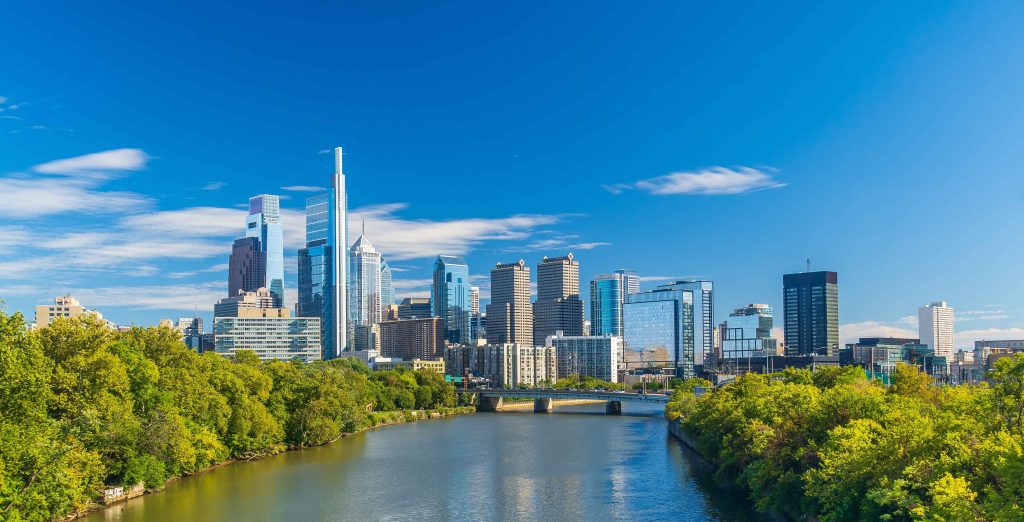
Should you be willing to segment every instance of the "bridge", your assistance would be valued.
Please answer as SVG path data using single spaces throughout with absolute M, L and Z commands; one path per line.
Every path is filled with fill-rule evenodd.
M 550 413 L 553 409 L 554 401 L 563 400 L 578 400 L 601 401 L 606 402 L 606 414 L 621 414 L 623 402 L 664 404 L 669 401 L 670 396 L 662 394 L 613 392 L 589 390 L 537 389 L 474 389 L 463 391 L 459 389 L 460 393 L 474 393 L 478 395 L 477 406 L 477 411 L 486 412 L 493 412 L 501 410 L 504 398 L 525 399 L 534 399 L 534 413 Z

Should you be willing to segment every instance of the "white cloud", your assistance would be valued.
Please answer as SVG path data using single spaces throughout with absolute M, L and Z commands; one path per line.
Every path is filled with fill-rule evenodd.
M 36 240 L 36 236 L 27 229 L 15 226 L 0 226 L 0 254 L 6 254 L 30 245 Z
M 188 271 L 174 272 L 167 274 L 167 278 L 177 279 L 189 277 L 204 273 L 226 272 L 229 267 L 229 263 L 220 263 L 207 268 Z
M 680 276 L 660 276 L 657 275 L 653 276 L 639 276 L 638 279 L 641 282 L 652 282 L 673 281 L 677 281 L 681 280 L 686 279 L 686 277 Z
M 1024 328 L 1020 327 L 1010 327 L 1008 328 L 996 328 L 978 329 L 959 331 L 955 331 L 956 342 L 957 348 L 973 348 L 974 342 L 980 340 L 996 340 L 1019 339 L 1024 339 Z
M 226 182 L 214 181 L 208 183 L 202 187 L 202 190 L 209 191 L 220 190 L 218 189 L 222 188 L 226 186 Z
M 843 347 L 847 344 L 852 343 L 856 343 L 860 337 L 884 337 L 917 338 L 918 334 L 917 330 L 893 325 L 876 321 L 862 321 L 864 322 L 842 324 L 839 326 L 840 340 L 840 346 Z
M 33 218 L 47 215 L 70 212 L 99 213 L 117 213 L 138 210 L 147 206 L 150 202 L 149 198 L 130 192 L 108 192 L 93 190 L 98 184 L 97 180 L 87 178 L 69 179 L 47 178 L 29 179 L 8 177 L 0 179 L 0 194 L 3 194 L 5 215 L 16 218 Z
M 199 311 L 211 311 L 214 303 L 227 295 L 227 282 L 208 282 L 193 284 L 145 286 L 125 286 L 72 289 L 69 293 L 91 308 L 112 307 L 120 307 L 159 310 L 176 310 L 193 311 L 198 304 Z
M 328 190 L 325 188 L 317 186 L 296 185 L 294 186 L 284 186 L 279 188 L 285 191 L 308 192 L 322 192 Z
M 34 171 L 47 174 L 71 174 L 83 172 L 102 171 L 136 171 L 144 168 L 149 158 L 142 149 L 122 148 L 47 162 L 33 167 Z
M 184 237 L 222 237 L 239 236 L 244 233 L 247 211 L 234 209 L 215 207 L 190 207 L 181 209 L 155 212 L 127 217 L 121 220 L 120 226 L 131 231 L 165 235 L 169 234 Z
M 603 186 L 607 190 L 615 194 L 634 189 L 644 191 L 654 195 L 731 195 L 782 187 L 786 185 L 775 180 L 770 173 L 749 167 L 730 168 L 718 166 L 691 172 L 677 172 L 632 183 L 622 183 Z
M 392 286 L 395 290 L 403 290 L 416 289 L 429 288 L 433 283 L 432 279 L 393 279 Z
M 38 290 L 35 286 L 24 284 L 17 284 L 8 286 L 0 287 L 0 304 L 2 304 L 3 299 L 6 297 L 22 297 L 38 295 Z M 27 319 L 31 320 L 33 319 L 29 318 Z
M 323 154 L 328 154 L 332 153 L 332 150 L 328 149 L 322 149 L 318 151 L 318 154 L 325 155 Z

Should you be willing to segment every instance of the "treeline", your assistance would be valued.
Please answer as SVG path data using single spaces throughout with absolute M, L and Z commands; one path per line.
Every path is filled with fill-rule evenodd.
M 92 319 L 62 320 L 36 332 L 27 332 L 23 316 L 0 313 L 0 520 L 52 520 L 85 509 L 96 501 L 106 486 L 144 484 L 147 489 L 159 488 L 170 478 L 193 473 L 229 459 L 251 459 L 292 448 L 319 445 L 395 417 L 377 412 L 413 409 L 442 409 L 456 406 L 455 388 L 434 371 L 371 372 L 363 362 L 352 358 L 312 364 L 285 362 L 262 363 L 249 351 L 230 359 L 211 353 L 200 355 L 188 349 L 169 328 L 135 328 L 127 332 L 111 331 Z
M 990 386 L 934 386 L 930 378 L 911 366 L 899 365 L 889 387 L 867 380 L 862 370 L 855 368 L 823 368 L 815 372 L 791 370 L 769 376 L 750 373 L 719 389 L 711 389 L 701 397 L 679 391 L 665 410 L 670 420 L 677 419 L 685 431 L 694 436 L 698 451 L 717 465 L 717 477 L 746 489 L 759 509 L 797 520 L 845 521 L 850 520 L 1024 520 L 1024 355 L 998 360 Z

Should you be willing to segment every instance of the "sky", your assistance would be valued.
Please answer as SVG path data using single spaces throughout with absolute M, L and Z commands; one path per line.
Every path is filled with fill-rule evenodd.
M 367 237 L 395 267 L 396 297 L 427 296 L 433 258 L 440 254 L 464 255 L 485 299 L 492 264 L 575 253 L 583 289 L 594 275 L 625 267 L 639 271 L 646 289 L 674 279 L 697 277 L 714 281 L 716 320 L 749 302 L 769 303 L 781 324 L 782 274 L 806 269 L 838 271 L 842 342 L 869 335 L 916 336 L 916 307 L 941 299 L 956 308 L 958 347 L 968 347 L 975 339 L 1024 338 L 1024 278 L 1020 277 L 1024 215 L 1024 32 L 1019 31 L 1024 5 L 1012 2 L 742 3 L 716 2 L 486 3 L 190 2 L 156 5 L 104 2 L 15 2 L 6 3 L 0 26 L 0 297 L 7 312 L 25 312 L 68 292 L 119 324 L 147 324 L 200 311 L 208 320 L 214 301 L 227 295 L 226 266 L 233 238 L 244 236 L 247 197 L 265 192 L 283 197 L 287 302 L 295 302 L 296 249 L 303 245 L 303 200 L 331 182 L 333 146 L 343 146 L 353 233 L 365 221 Z

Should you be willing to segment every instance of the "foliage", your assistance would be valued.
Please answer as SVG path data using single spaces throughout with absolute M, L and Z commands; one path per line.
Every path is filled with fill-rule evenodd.
M 59 319 L 40 331 L 28 332 L 22 315 L 0 313 L 0 520 L 44 521 L 61 518 L 94 505 L 105 487 L 144 484 L 147 489 L 160 488 L 172 477 L 190 474 L 229 459 L 255 458 L 292 448 L 323 444 L 386 420 L 423 418 L 427 415 L 402 415 L 401 409 L 436 409 L 448 413 L 457 403 L 455 388 L 435 372 L 399 370 L 373 373 L 363 362 L 351 358 L 318 363 L 278 362 L 261 363 L 254 353 L 243 352 L 230 359 L 213 353 L 197 354 L 181 343 L 178 334 L 169 328 L 139 328 L 117 333 L 93 318 Z
M 666 408 L 666 415 L 694 437 L 698 451 L 717 464 L 718 479 L 733 482 L 747 490 L 759 509 L 778 513 L 788 518 L 828 521 L 872 520 L 1024 520 L 1024 430 L 1024 355 L 999 360 L 991 377 L 994 386 L 939 387 L 913 366 L 901 365 L 895 370 L 891 387 L 865 378 L 863 371 L 855 368 L 825 368 L 814 372 L 790 369 L 771 376 L 748 374 L 719 389 L 708 389 L 701 397 L 679 390 Z

